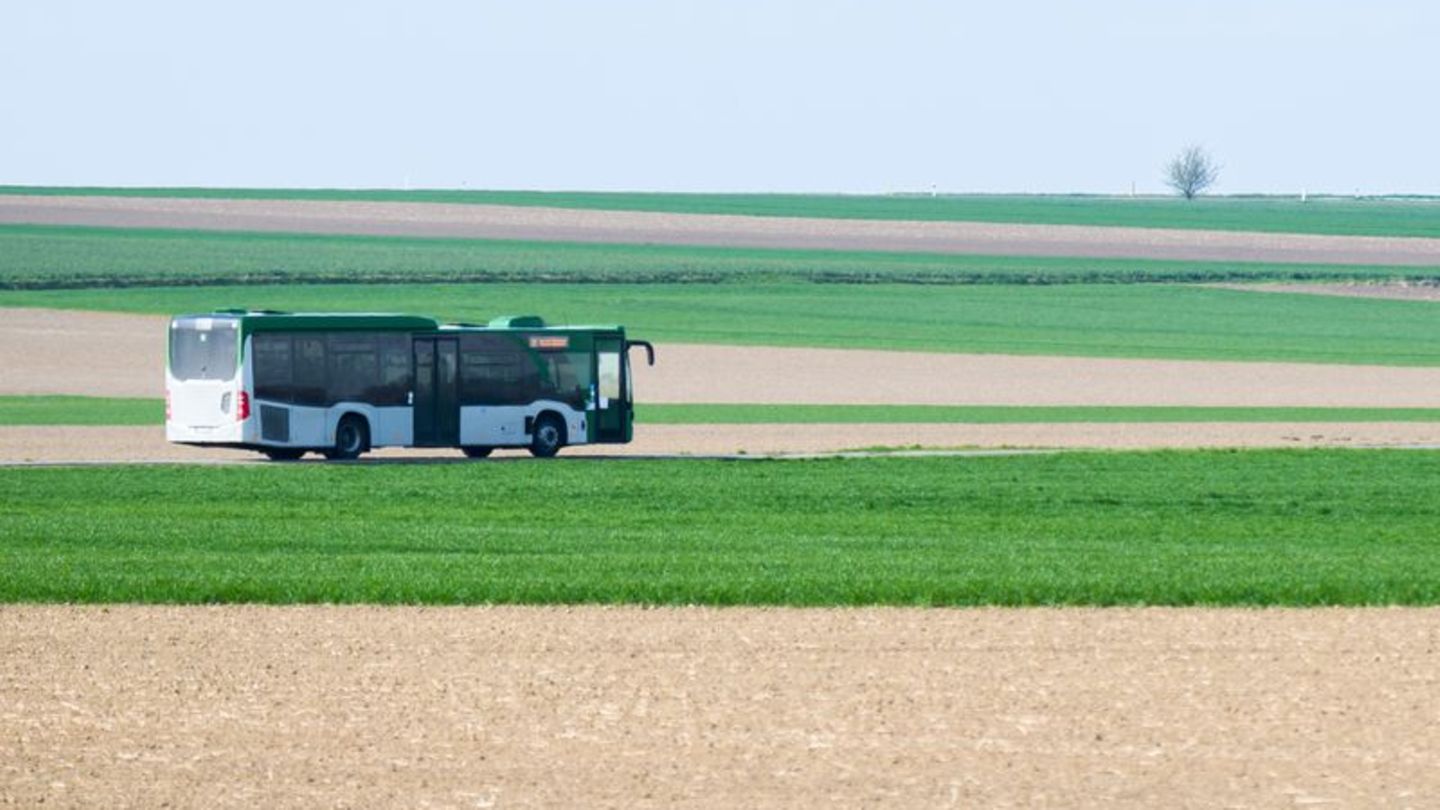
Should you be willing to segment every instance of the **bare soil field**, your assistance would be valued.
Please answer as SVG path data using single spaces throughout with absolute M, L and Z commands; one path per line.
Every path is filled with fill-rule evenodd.
M 0 310 L 0 395 L 68 394 L 113 397 L 160 397 L 164 395 L 168 319 L 163 317 L 77 311 L 10 308 Z
M 1073 609 L 1047 610 L 492 608 L 6 606 L 0 614 L 0 804 L 54 807 L 572 807 L 949 806 L 1183 807 L 1428 806 L 1440 795 L 1440 652 L 1440 614 L 1434 609 L 1264 610 Z
M 889 251 L 1031 256 L 1060 256 L 1428 266 L 1440 265 L 1440 239 L 1336 236 L 1078 226 L 819 219 L 659 213 L 462 204 L 133 198 L 0 195 L 0 222 L 153 228 L 389 235 L 621 243 L 653 243 L 744 247 Z
M 1375 423 L 895 424 L 784 424 L 638 425 L 633 443 L 568 447 L 561 457 L 775 456 L 837 453 L 872 448 L 942 448 L 1129 449 L 1233 447 L 1440 447 L 1440 423 Z M 163 428 L 127 426 L 0 426 L 0 465 L 90 463 L 271 463 L 258 453 L 244 450 L 173 445 L 165 441 Z M 382 448 L 366 455 L 364 459 L 385 461 L 426 460 L 462 462 L 465 457 L 457 450 L 410 448 Z M 492 458 L 530 458 L 525 450 L 500 450 Z
M 1345 283 L 1268 283 L 1246 284 L 1217 284 L 1212 286 L 1244 291 L 1259 292 L 1291 293 L 1399 300 L 1440 301 L 1440 285 L 1397 282 L 1380 282 L 1376 283 L 1349 282 Z
M 668 344 L 657 347 L 657 366 L 637 369 L 636 384 L 640 401 L 734 403 L 809 403 L 963 405 L 1090 405 L 1432 407 L 1440 384 L 1440 368 L 1257 362 L 1143 360 L 984 354 L 956 354 L 867 350 L 713 346 Z M 733 384 L 736 379 L 749 381 L 744 387 Z
M 636 393 L 641 402 L 678 403 L 1058 405 L 1322 406 L 1347 407 L 1433 407 L 1440 384 L 1440 368 L 1192 361 L 1165 361 L 1002 355 L 975 355 L 884 351 L 665 344 L 658 347 L 656 367 L 635 366 Z M 101 396 L 162 397 L 167 320 L 162 317 L 38 309 L 0 309 L 0 395 L 49 393 Z

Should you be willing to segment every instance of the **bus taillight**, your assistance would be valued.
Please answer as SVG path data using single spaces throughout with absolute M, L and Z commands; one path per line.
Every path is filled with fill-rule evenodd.
M 172 420 L 172 396 L 171 392 L 167 387 L 165 399 L 165 418 L 167 422 Z
M 236 414 L 236 421 L 241 422 L 245 421 L 250 415 L 250 401 L 248 392 L 242 390 L 239 393 Z

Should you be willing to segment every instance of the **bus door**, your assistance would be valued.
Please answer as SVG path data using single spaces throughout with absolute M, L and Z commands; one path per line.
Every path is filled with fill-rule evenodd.
M 458 340 L 454 338 L 440 338 L 426 337 L 413 340 L 415 379 L 413 402 L 414 442 L 415 446 L 459 446 Z
M 594 416 L 596 442 L 628 442 L 631 437 L 631 404 L 626 395 L 625 340 L 620 337 L 596 337 L 598 399 Z

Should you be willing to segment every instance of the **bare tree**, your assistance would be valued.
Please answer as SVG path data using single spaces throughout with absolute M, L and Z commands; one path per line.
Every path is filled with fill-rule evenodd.
M 1211 185 L 1217 180 L 1220 168 L 1203 148 L 1193 145 L 1186 148 L 1165 167 L 1165 182 L 1188 200 L 1193 198 Z

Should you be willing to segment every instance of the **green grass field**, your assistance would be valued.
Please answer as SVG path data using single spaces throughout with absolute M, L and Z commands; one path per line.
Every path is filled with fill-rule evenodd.
M 834 283 L 908 282 L 930 284 L 1028 284 L 1370 279 L 1440 279 L 1440 268 L 1027 257 L 756 249 L 654 245 L 617 245 L 422 238 L 249 233 L 15 225 L 0 225 L 0 289 L 341 282 L 555 282 L 701 283 L 795 279 Z
M 1440 365 L 1435 303 L 1277 294 L 1167 285 L 1107 285 L 930 287 L 898 284 L 840 285 L 773 283 L 697 285 L 517 284 L 463 285 L 337 285 L 147 288 L 108 290 L 0 291 L 0 306 L 35 306 L 170 314 L 236 306 L 301 311 L 399 311 L 472 322 L 507 313 L 538 313 L 555 323 L 622 323 L 637 338 L 675 342 L 1113 357 L 1413 365 Z
M 1140 198 L 1075 195 L 963 195 L 959 196 L 897 195 L 704 194 L 429 190 L 117 188 L 82 187 L 66 188 L 0 186 L 0 194 L 91 195 L 244 199 L 275 199 L 492 204 L 660 212 L 903 220 L 936 220 L 1204 229 L 1327 234 L 1440 237 L 1440 199 L 1365 199 L 1318 197 L 1302 203 L 1297 198 L 1257 197 L 1215 197 L 1186 201 L 1175 198 Z
M 721 404 L 641 404 L 637 408 L 637 421 L 643 424 L 831 424 L 944 423 L 992 424 L 1045 423 L 1274 422 L 1440 422 L 1440 408 L 1207 407 L 1005 406 L 906 406 Z M 0 396 L 0 426 L 49 425 L 163 425 L 164 404 L 162 400 L 65 396 Z
M 1429 604 L 1440 603 L 1439 456 L 1401 451 L 1262 451 L 1252 452 L 1083 453 L 1003 457 L 808 461 L 526 461 L 433 465 L 271 465 L 222 468 L 134 467 L 0 469 L 0 602 L 237 602 L 516 603 L 1037 605 L 1041 604 L 1294 605 Z
M 110 398 L 54 395 L 50 396 L 0 396 L 0 426 L 35 425 L 163 425 L 165 417 L 164 401 L 160 399 L 130 398 Z

